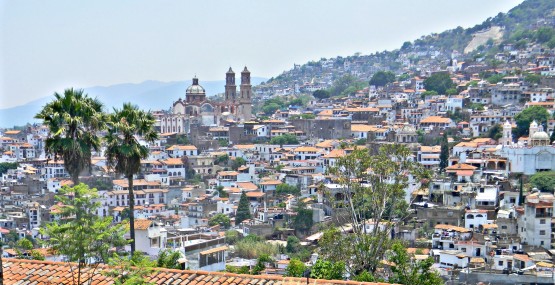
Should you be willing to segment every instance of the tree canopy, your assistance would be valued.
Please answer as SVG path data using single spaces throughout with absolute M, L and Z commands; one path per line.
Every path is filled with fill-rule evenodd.
M 538 188 L 540 191 L 554 193 L 555 187 L 555 171 L 547 171 L 543 172 L 538 172 L 531 176 L 530 181 L 533 187 Z
M 445 283 L 437 271 L 432 268 L 434 261 L 432 257 L 421 260 L 416 260 L 408 253 L 406 248 L 398 241 L 393 244 L 392 248 L 388 254 L 388 261 L 392 262 L 391 270 L 393 274 L 388 281 L 392 283 L 418 285 L 440 285 Z
M 429 77 L 424 80 L 424 86 L 427 91 L 435 91 L 439 94 L 446 94 L 447 90 L 455 87 L 455 85 L 452 80 L 450 74 L 446 72 L 437 72 L 435 73 L 434 73 Z
M 252 216 L 250 210 L 250 204 L 246 195 L 246 192 L 243 191 L 240 197 L 239 203 L 237 209 L 235 220 L 235 224 L 238 225 L 243 221 L 252 218 Z
M 298 259 L 291 259 L 285 270 L 285 275 L 291 277 L 303 277 L 303 273 L 305 272 L 307 268 L 305 264 L 301 261 Z
M 124 103 L 122 109 L 114 109 L 113 113 L 108 115 L 107 129 L 107 133 L 105 137 L 106 145 L 106 156 L 107 164 L 110 168 L 114 169 L 117 174 L 124 174 L 128 182 L 129 213 L 131 244 L 131 256 L 135 252 L 134 209 L 133 176 L 139 172 L 141 167 L 141 159 L 147 158 L 149 153 L 149 148 L 138 141 L 136 137 L 138 134 L 146 141 L 152 143 L 157 138 L 157 134 L 154 128 L 155 120 L 153 115 L 147 112 L 142 111 L 136 106 L 129 103 Z
M 231 168 L 234 170 L 236 170 L 240 167 L 244 165 L 246 165 L 247 161 L 244 158 L 240 157 L 236 157 L 232 160 L 231 164 Z
M 516 115 L 515 118 L 517 128 L 512 131 L 517 139 L 522 136 L 527 136 L 529 133 L 529 128 L 531 123 L 535 120 L 539 124 L 537 125 L 542 125 L 546 123 L 550 116 L 548 112 L 544 107 L 538 106 L 532 106 L 525 109 L 521 112 Z
M 322 100 L 320 99 L 325 99 L 330 97 L 330 92 L 328 90 L 322 89 L 320 90 L 318 90 L 314 91 L 312 95 L 316 98 Z
M 16 169 L 18 165 L 18 163 L 16 162 L 4 162 L 0 163 L 0 175 L 4 174 L 5 173 L 10 169 Z
M 333 262 L 345 262 L 346 271 L 353 277 L 365 271 L 374 273 L 385 253 L 390 247 L 390 239 L 393 227 L 402 221 L 408 214 L 408 204 L 405 200 L 405 192 L 411 175 L 417 179 L 429 178 L 430 173 L 419 164 L 411 160 L 411 151 L 403 145 L 383 145 L 376 154 L 371 155 L 368 150 L 356 150 L 338 160 L 335 167 L 331 167 L 329 171 L 333 181 L 342 187 L 336 190 L 337 193 L 325 193 L 326 199 L 330 201 L 334 208 L 340 208 L 349 213 L 347 220 L 352 226 L 353 234 L 343 235 L 339 229 L 333 228 L 325 231 L 320 241 L 320 251 L 324 259 Z M 374 221 L 380 221 L 380 225 L 368 229 L 366 225 Z
M 281 146 L 291 144 L 298 144 L 299 142 L 296 136 L 295 136 L 291 134 L 284 134 L 282 135 L 277 136 L 273 137 L 270 141 L 270 144 L 279 145 Z
M 229 228 L 230 224 L 230 218 L 226 215 L 222 213 L 219 213 L 210 218 L 208 223 L 210 227 L 211 226 L 219 225 L 223 228 Z
M 395 75 L 393 72 L 389 71 L 379 71 L 374 74 L 373 75 L 369 82 L 370 85 L 379 86 L 381 87 L 387 85 L 387 84 L 395 81 Z
M 70 188 L 65 186 L 60 189 L 56 199 L 60 204 L 58 214 L 60 218 L 48 224 L 40 230 L 41 234 L 50 238 L 45 240 L 45 244 L 50 247 L 59 254 L 66 257 L 68 262 L 72 262 L 71 267 L 76 266 L 78 273 L 78 280 L 77 284 L 83 284 L 93 276 L 81 276 L 81 269 L 88 265 L 100 262 L 108 262 L 110 249 L 124 246 L 127 242 L 124 238 L 125 228 L 120 224 L 112 224 L 112 216 L 102 217 L 97 216 L 97 210 L 100 206 L 100 202 L 96 202 L 99 197 L 96 189 L 91 189 L 86 185 L 82 183 Z
M 97 135 L 97 131 L 103 129 L 104 125 L 104 117 L 102 111 L 102 104 L 96 99 L 91 98 L 81 90 L 75 90 L 71 88 L 65 90 L 63 94 L 54 93 L 55 99 L 45 105 L 41 111 L 35 115 L 35 119 L 42 119 L 44 124 L 49 128 L 49 135 L 45 142 L 45 151 L 50 154 L 54 155 L 54 160 L 60 159 L 64 161 L 64 167 L 69 174 L 75 186 L 79 183 L 79 176 L 83 170 L 91 169 L 91 152 L 100 150 L 100 139 Z

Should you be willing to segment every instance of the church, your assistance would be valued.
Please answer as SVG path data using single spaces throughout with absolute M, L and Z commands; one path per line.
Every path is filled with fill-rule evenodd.
M 192 80 L 192 85 L 186 89 L 184 100 L 180 98 L 173 103 L 170 111 L 161 112 L 156 114 L 161 133 L 190 133 L 190 130 L 196 126 L 220 126 L 222 121 L 229 122 L 243 122 L 251 120 L 252 112 L 252 86 L 250 82 L 250 71 L 245 67 L 241 73 L 241 80 L 238 94 L 235 82 L 235 73 L 230 67 L 226 75 L 226 79 L 224 101 L 218 102 L 207 99 L 205 90 L 199 83 L 198 78 L 194 77 Z
M 534 120 L 530 125 L 528 138 L 521 140 L 517 143 L 513 143 L 512 138 L 512 124 L 507 121 L 503 126 L 503 135 L 501 139 L 502 144 L 499 150 L 499 154 L 504 157 L 509 161 L 507 170 L 511 172 L 520 173 L 527 175 L 532 175 L 540 171 L 546 171 L 555 170 L 555 146 L 550 144 L 550 136 L 543 130 L 543 126 L 539 125 Z

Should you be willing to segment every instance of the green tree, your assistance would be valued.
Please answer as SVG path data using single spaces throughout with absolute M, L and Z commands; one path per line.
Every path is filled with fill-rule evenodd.
M 467 107 L 470 109 L 479 111 L 483 111 L 485 109 L 483 104 L 477 103 L 472 103 Z
M 357 78 L 351 75 L 345 75 L 335 80 L 332 86 L 329 90 L 331 96 L 333 97 L 341 95 L 350 95 L 347 93 L 350 93 L 354 91 L 359 90 L 365 87 L 365 83 L 364 82 L 360 82 Z M 346 90 L 350 88 L 348 87 L 353 87 L 349 90 Z
M 548 111 L 544 108 L 540 106 L 533 106 L 525 109 L 521 112 L 516 115 L 515 118 L 517 128 L 513 130 L 515 137 L 518 138 L 522 136 L 527 136 L 529 133 L 529 127 L 531 123 L 535 120 L 538 124 L 545 124 L 550 117 Z
M 549 41 L 553 38 L 555 37 L 555 29 L 548 27 L 539 27 L 535 34 L 536 41 L 540 43 L 545 43 Z
M 502 136 L 502 127 L 500 124 L 496 124 L 488 130 L 488 137 L 495 140 L 499 140 Z
M 296 196 L 300 195 L 301 191 L 299 188 L 299 187 L 291 185 L 284 183 L 283 183 L 276 186 L 276 195 L 281 196 L 292 195 Z
M 178 260 L 182 257 L 180 252 L 167 249 L 160 252 L 156 261 L 156 266 L 159 267 L 171 269 L 181 269 L 181 267 Z
M 275 103 L 270 103 L 268 104 L 263 106 L 262 109 L 262 110 L 265 114 L 270 115 L 274 114 L 277 110 L 281 108 L 281 106 Z
M 311 269 L 311 278 L 319 279 L 334 280 L 342 280 L 345 272 L 345 264 L 342 262 L 337 262 L 325 261 L 321 259 L 318 259 Z
M 390 244 L 390 239 L 393 228 L 404 220 L 409 206 L 404 199 L 410 176 L 420 179 L 429 178 L 431 174 L 419 164 L 411 159 L 412 153 L 408 148 L 402 145 L 382 145 L 376 154 L 371 155 L 368 150 L 356 150 L 338 160 L 336 166 L 329 169 L 330 178 L 341 187 L 335 190 L 336 194 L 324 193 L 326 199 L 330 201 L 332 207 L 341 208 L 348 214 L 345 222 L 352 224 L 352 234 L 343 234 L 336 228 L 326 230 L 320 241 L 320 251 L 322 259 L 334 262 L 344 262 L 348 273 L 354 276 L 366 271 L 374 273 Z M 366 225 L 379 221 L 379 226 L 375 226 L 368 229 Z
M 406 248 L 399 242 L 395 242 L 392 247 L 388 260 L 394 264 L 390 267 L 393 274 L 390 278 L 388 282 L 401 284 L 428 285 L 440 285 L 445 283 L 437 271 L 432 268 L 434 261 L 432 257 L 429 257 L 423 260 L 414 260 L 414 257 L 408 254 Z
M 297 259 L 291 259 L 285 270 L 285 276 L 292 277 L 303 277 L 303 273 L 305 272 L 307 268 L 305 264 L 301 261 Z
M 17 169 L 18 165 L 18 163 L 16 162 L 4 162 L 0 163 L 0 175 L 4 174 L 5 172 L 6 174 L 9 169 Z
M 35 249 L 33 249 L 28 252 L 29 253 L 30 259 L 35 260 L 45 260 L 45 256 L 39 251 Z
M 543 172 L 538 172 L 531 176 L 530 181 L 533 187 L 538 188 L 540 191 L 553 193 L 555 189 L 555 171 L 547 171 Z
M 287 253 L 295 253 L 299 251 L 300 249 L 300 240 L 295 236 L 288 236 L 287 241 L 286 248 L 285 248 Z
M 112 216 L 101 218 L 96 214 L 101 202 L 95 202 L 100 198 L 97 191 L 82 183 L 70 188 L 66 186 L 60 189 L 56 199 L 60 204 L 59 215 L 60 219 L 50 223 L 40 230 L 41 234 L 49 238 L 43 242 L 57 253 L 66 257 L 72 272 L 77 274 L 72 274 L 73 284 L 86 284 L 94 275 L 99 262 L 108 262 L 109 252 L 113 247 L 121 247 L 128 243 L 124 238 L 125 228 L 120 224 L 112 224 Z M 91 267 L 87 274 L 82 273 L 84 267 Z
M 274 137 L 270 140 L 270 144 L 279 145 L 282 147 L 283 145 L 290 144 L 298 144 L 299 142 L 296 136 L 295 136 L 291 134 L 285 134 L 277 136 Z
M 244 158 L 240 157 L 236 157 L 234 158 L 236 159 L 232 160 L 231 167 L 233 170 L 237 170 L 240 167 L 244 165 L 246 165 L 247 161 Z
M 40 112 L 34 116 L 37 119 L 42 119 L 44 123 L 49 129 L 49 135 L 45 142 L 45 151 L 54 155 L 54 161 L 61 158 L 64 162 L 64 167 L 70 176 L 75 186 L 79 183 L 79 176 L 82 171 L 91 168 L 91 152 L 100 150 L 100 138 L 96 135 L 99 130 L 103 129 L 104 123 L 102 111 L 102 105 L 97 99 L 93 99 L 84 94 L 82 90 L 75 90 L 71 88 L 65 90 L 63 95 L 55 93 L 55 100 L 46 104 Z
M 402 50 L 407 50 L 411 48 L 412 48 L 412 43 L 409 41 L 405 41 L 402 46 L 401 49 Z
M 135 251 L 134 205 L 134 199 L 133 176 L 140 172 L 141 160 L 148 157 L 149 151 L 148 147 L 139 143 L 136 137 L 141 136 L 146 142 L 154 142 L 158 135 L 154 129 L 155 120 L 152 114 L 143 111 L 130 103 L 124 103 L 122 110 L 114 109 L 114 113 L 108 115 L 108 129 L 105 137 L 106 143 L 106 154 L 107 163 L 110 168 L 114 169 L 117 174 L 123 174 L 127 178 L 128 186 L 129 208 L 129 215 L 131 244 L 131 256 Z
M 230 224 L 230 218 L 226 215 L 222 213 L 219 213 L 210 218 L 208 223 L 210 227 L 211 226 L 219 225 L 223 228 L 229 228 Z
M 239 232 L 235 230 L 229 230 L 225 232 L 225 234 L 226 242 L 231 245 L 235 244 L 237 242 L 241 239 L 241 236 Z
M 411 78 L 409 74 L 405 73 L 403 74 L 401 74 L 398 78 L 399 81 L 405 81 Z
M 525 75 L 524 81 L 525 81 L 532 84 L 540 84 L 541 80 L 541 76 L 537 74 L 529 73 Z
M 311 209 L 306 208 L 305 204 L 299 201 L 296 210 L 297 215 L 293 218 L 292 227 L 298 232 L 306 233 L 309 232 L 313 225 L 313 213 Z
M 19 239 L 16 244 L 15 249 L 18 255 L 18 258 L 26 258 L 26 256 L 29 252 L 29 251 L 33 249 L 33 244 L 30 240 L 26 238 L 21 238 L 23 239 Z
M 226 164 L 227 164 L 229 160 L 229 155 L 227 154 L 223 154 L 225 155 L 221 155 L 217 156 L 214 162 L 214 163 L 219 165 Z
M 449 151 L 449 147 L 448 143 L 447 134 L 445 131 L 442 138 L 441 145 L 440 160 L 439 167 L 441 171 L 448 167 Z
M 329 91 L 324 89 L 322 89 L 314 91 L 312 95 L 316 98 L 322 100 L 320 99 L 325 99 L 330 97 L 330 93 Z
M 454 88 L 450 88 L 446 90 L 446 94 L 449 95 L 454 95 L 458 94 L 458 91 Z
M 156 283 L 147 281 L 151 275 L 155 272 L 156 263 L 152 261 L 146 256 L 139 252 L 135 252 L 131 258 L 127 257 L 123 257 L 115 254 L 110 258 L 108 263 L 110 266 L 105 269 L 103 273 L 106 276 L 113 278 L 114 284 L 119 285 L 153 285 Z
M 496 74 L 492 75 L 485 79 L 491 84 L 495 84 L 502 81 L 503 77 L 505 77 L 505 75 L 501 74 Z
M 25 251 L 33 249 L 33 244 L 30 240 L 26 238 L 21 238 L 23 239 L 18 240 L 16 246 L 17 248 L 22 250 Z
M 379 71 L 374 74 L 373 75 L 369 82 L 370 85 L 379 86 L 384 86 L 388 84 L 389 83 L 394 82 L 396 77 L 394 73 L 390 71 Z
M 434 73 L 429 77 L 424 80 L 424 86 L 427 91 L 435 91 L 439 94 L 446 94 L 446 91 L 451 88 L 455 87 L 455 85 L 452 80 L 450 74 L 446 72 L 436 72 L 438 73 Z
M 240 257 L 249 259 L 256 258 L 263 255 L 273 256 L 279 252 L 278 248 L 276 245 L 268 243 L 261 238 L 255 235 L 250 234 L 236 243 L 234 247 L 235 249 L 235 254 Z
M 238 225 L 243 221 L 252 218 L 250 210 L 250 204 L 247 197 L 245 192 L 243 191 L 240 197 L 235 219 L 235 224 Z
M 273 262 L 273 260 L 270 256 L 266 254 L 263 254 L 257 258 L 257 261 L 255 265 L 252 270 L 251 274 L 254 275 L 258 275 L 266 268 L 265 263 Z

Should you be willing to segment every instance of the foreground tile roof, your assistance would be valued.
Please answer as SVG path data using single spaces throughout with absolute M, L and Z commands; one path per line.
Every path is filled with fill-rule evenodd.
M 167 269 L 159 268 L 152 275 L 149 281 L 158 284 L 210 285 L 303 285 L 307 283 L 306 278 L 287 277 L 267 275 L 247 275 L 217 272 Z M 4 284 L 9 285 L 16 284 L 20 285 L 31 284 L 73 284 L 71 269 L 70 264 L 62 262 L 10 259 L 3 259 L 4 279 Z M 386 283 L 379 283 L 348 281 L 332 280 L 310 279 L 308 284 L 313 285 L 369 285 L 388 284 Z M 95 272 L 91 284 L 95 285 L 114 284 L 113 279 L 101 273 L 110 267 L 104 265 L 100 265 Z M 87 267 L 82 274 L 88 276 L 93 271 Z

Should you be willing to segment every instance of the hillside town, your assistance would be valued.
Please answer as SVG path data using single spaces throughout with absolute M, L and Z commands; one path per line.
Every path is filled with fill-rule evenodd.
M 272 245 L 272 262 L 265 261 L 261 274 L 286 275 L 293 261 L 300 261 L 309 269 L 325 256 L 320 249 L 326 231 L 333 226 L 342 236 L 357 232 L 349 217 L 349 198 L 354 192 L 341 177 L 346 158 L 361 152 L 377 155 L 384 146 L 402 146 L 410 151 L 409 160 L 421 166 L 429 175 L 425 180 L 405 173 L 404 201 L 407 206 L 403 219 L 366 219 L 363 232 L 369 234 L 377 228 L 386 229 L 385 239 L 401 240 L 415 260 L 433 259 L 433 268 L 445 279 L 459 282 L 503 284 L 526 283 L 553 284 L 555 249 L 555 141 L 555 48 L 531 42 L 525 45 L 506 44 L 489 57 L 472 52 L 450 51 L 415 43 L 391 54 L 328 59 L 301 65 L 259 86 L 250 86 L 251 71 L 246 67 L 239 69 L 238 80 L 232 67 L 221 72 L 226 81 L 219 99 L 207 97 L 200 78 L 194 77 L 181 98 L 169 98 L 166 110 L 152 111 L 156 139 L 134 136 L 149 151 L 147 157 L 140 160 L 140 169 L 132 178 L 135 249 L 155 261 L 163 252 L 178 252 L 180 269 L 248 273 L 260 263 L 259 253 L 249 254 L 239 248 L 240 239 L 256 236 L 259 242 Z M 62 158 L 46 151 L 47 140 L 53 135 L 47 124 L 29 124 L 24 127 L 0 130 L 1 164 L 6 166 L 0 177 L 0 240 L 4 243 L 3 258 L 32 258 L 37 251 L 48 261 L 65 261 L 64 257 L 50 250 L 38 241 L 50 239 L 41 229 L 51 222 L 60 220 L 61 202 L 54 197 L 65 187 L 76 186 Z M 80 173 L 78 180 L 98 190 L 96 216 L 113 218 L 113 224 L 126 223 L 130 215 L 130 179 L 116 170 L 107 158 L 108 148 L 104 144 L 90 157 L 90 168 Z M 353 79 L 338 96 L 328 94 L 345 76 Z M 26 238 L 34 242 L 31 248 L 21 250 L 15 242 Z M 555 27 L 555 16 L 537 23 L 538 27 Z M 376 74 L 392 73 L 393 79 L 377 83 Z M 390 260 L 382 260 L 380 269 L 387 273 Z M 434 83 L 435 79 L 446 81 L 446 88 Z M 358 86 L 352 82 L 365 82 L 367 86 Z M 119 250 L 131 251 L 129 244 Z M 356 181 L 361 185 L 372 182 Z M 497 45 L 492 41 L 483 45 Z

